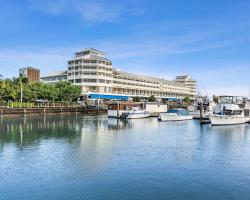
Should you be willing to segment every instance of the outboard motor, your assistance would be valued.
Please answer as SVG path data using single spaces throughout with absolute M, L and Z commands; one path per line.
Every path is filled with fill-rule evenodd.
M 120 119 L 126 119 L 129 114 L 130 113 L 122 113 L 122 116 L 121 114 Z

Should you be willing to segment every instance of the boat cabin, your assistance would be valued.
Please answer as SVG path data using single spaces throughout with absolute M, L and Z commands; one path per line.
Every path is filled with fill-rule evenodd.
M 183 109 L 174 109 L 172 110 L 168 110 L 167 113 L 181 115 L 181 116 L 185 116 L 189 115 L 189 112 L 187 110 Z

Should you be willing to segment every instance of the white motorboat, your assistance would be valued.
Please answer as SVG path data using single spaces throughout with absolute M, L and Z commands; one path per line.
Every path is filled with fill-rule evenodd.
M 138 114 L 148 115 L 149 112 L 150 114 L 150 116 L 155 115 L 155 113 L 163 112 L 168 109 L 167 104 L 156 103 L 152 103 L 146 102 L 148 103 L 140 102 L 120 102 L 116 101 L 118 102 L 112 102 L 108 104 L 108 117 L 123 118 L 129 114 L 127 113 L 134 113 L 135 116 L 135 110 L 137 111 L 138 115 L 137 117 L 141 116 Z M 146 112 L 141 112 L 143 111 L 148 111 Z
M 218 104 L 215 108 L 212 115 L 210 115 L 211 126 L 212 125 L 231 125 L 247 123 L 250 121 L 249 111 L 248 109 L 240 108 L 239 104 L 235 103 L 234 104 L 232 100 L 231 102 L 223 102 Z
M 159 120 L 164 121 L 178 121 L 189 120 L 193 119 L 193 116 L 189 114 L 189 112 L 187 110 L 183 109 L 174 109 L 163 113 L 160 113 L 159 118 Z
M 137 119 L 150 117 L 151 115 L 148 111 L 144 110 L 142 110 L 138 107 L 133 107 L 131 111 L 126 113 L 124 113 L 126 119 Z

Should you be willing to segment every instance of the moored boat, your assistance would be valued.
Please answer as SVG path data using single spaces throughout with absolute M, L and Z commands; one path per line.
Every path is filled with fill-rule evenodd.
M 241 105 L 233 101 L 233 97 L 232 96 L 230 101 L 225 101 L 218 104 L 215 108 L 212 115 L 209 116 L 211 123 L 211 125 L 217 126 L 222 125 L 233 125 L 247 123 L 250 121 L 249 111 L 250 110 L 243 107 L 245 106 L 238 106 Z
M 108 104 L 108 117 L 123 118 L 127 117 L 127 116 L 130 112 L 130 116 L 133 112 L 133 117 L 137 118 L 141 118 L 138 116 L 142 116 L 142 114 L 147 116 L 149 114 L 150 116 L 155 115 L 158 113 L 163 112 L 168 109 L 167 104 L 158 103 L 140 102 L 122 102 L 116 101 L 118 102 L 112 102 Z M 137 115 L 137 117 L 134 116 Z
M 138 107 L 134 107 L 133 109 L 132 107 L 132 110 L 126 114 L 125 114 L 127 119 L 137 119 L 150 117 L 151 115 L 148 111 L 144 110 L 142 110 Z
M 159 118 L 159 120 L 164 121 L 178 121 L 189 120 L 193 119 L 193 116 L 189 114 L 189 112 L 187 110 L 183 109 L 171 109 L 173 110 L 168 110 L 168 111 L 164 113 L 160 113 Z

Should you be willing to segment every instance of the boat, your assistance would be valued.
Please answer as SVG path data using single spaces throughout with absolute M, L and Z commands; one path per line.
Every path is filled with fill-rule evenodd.
M 243 103 L 240 104 L 236 102 L 233 100 L 234 98 L 232 95 L 228 101 L 228 97 L 230 96 L 225 96 L 227 97 L 227 101 L 221 101 L 214 109 L 213 114 L 209 116 L 211 123 L 211 125 L 215 126 L 224 125 L 231 125 L 242 124 L 250 122 L 250 113 L 248 107 L 247 109 Z
M 117 102 L 112 102 L 108 103 L 108 117 L 121 118 L 126 118 L 124 117 L 128 115 L 128 113 L 134 113 L 134 112 L 142 114 L 142 111 L 148 111 L 143 113 L 146 115 L 149 113 L 151 117 L 152 116 L 156 115 L 161 112 L 164 112 L 168 109 L 167 104 L 158 103 L 144 102 L 133 102 L 115 101 Z
M 123 114 L 124 116 L 124 118 L 129 119 L 135 119 L 146 118 L 151 116 L 150 112 L 149 112 L 145 110 L 143 110 L 139 107 L 133 107 L 131 111 Z
M 203 108 L 203 119 L 208 120 L 210 115 L 213 113 L 214 107 L 217 105 L 213 102 L 210 102 L 208 97 L 200 97 L 195 100 L 194 104 L 188 107 L 188 109 L 190 113 L 193 117 L 193 119 L 200 119 L 201 117 L 201 105 Z
M 166 111 L 168 112 L 160 113 L 159 118 L 159 120 L 164 121 L 178 121 L 189 120 L 193 119 L 193 117 L 186 109 L 182 109 L 181 108 L 177 109 L 174 109 Z

